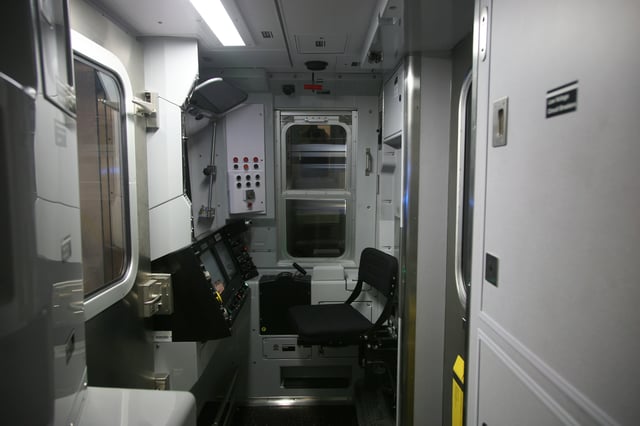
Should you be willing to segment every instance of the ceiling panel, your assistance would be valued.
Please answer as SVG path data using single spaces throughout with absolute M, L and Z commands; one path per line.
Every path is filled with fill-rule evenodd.
M 169 36 L 194 37 L 198 35 L 200 18 L 188 0 L 88 0 L 103 10 L 138 36 L 156 36 L 165 35 Z
M 418 30 L 414 32 L 398 46 L 392 45 L 381 69 L 388 69 L 395 66 L 405 50 L 439 53 L 448 51 L 466 34 L 471 31 L 474 0 L 390 0 L 386 3 L 382 0 L 222 0 L 235 5 L 233 9 L 244 22 L 247 32 L 253 40 L 253 46 L 223 48 L 211 31 L 202 21 L 189 0 L 85 0 L 95 5 L 118 22 L 135 36 L 168 36 L 198 38 L 201 59 L 217 67 L 242 68 L 263 68 L 270 72 L 306 71 L 305 62 L 311 60 L 322 60 L 328 63 L 327 71 L 350 73 L 376 68 L 369 63 L 359 64 L 369 49 L 371 26 L 379 23 L 378 35 L 387 36 L 392 29 L 402 34 L 406 23 L 400 17 L 390 22 L 382 21 L 378 23 L 376 10 L 389 9 L 398 2 L 408 7 L 406 14 Z M 324 46 L 317 44 L 321 39 L 326 42 Z M 379 44 L 384 48 L 386 41 L 380 40 Z
M 308 0 L 278 0 L 281 6 L 284 23 L 289 39 L 290 46 L 295 46 L 295 38 L 337 36 L 346 38 L 344 53 L 357 54 L 362 51 L 366 34 L 378 0 L 359 0 L 355 1 L 335 0 L 312 1 Z
M 286 68 L 290 69 L 286 50 L 265 50 L 257 49 L 249 50 L 246 49 L 242 50 L 235 50 L 223 52 L 217 51 L 201 52 L 200 56 L 202 61 L 202 66 L 209 66 L 221 68 L 263 68 L 267 69 Z

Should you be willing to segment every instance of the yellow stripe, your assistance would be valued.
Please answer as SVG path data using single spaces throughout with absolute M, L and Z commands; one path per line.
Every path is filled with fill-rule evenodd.
M 456 381 L 454 379 L 452 382 L 452 426 L 463 426 L 463 415 L 464 399 L 464 395 L 463 391 Z
M 464 362 L 463 358 L 459 355 L 458 355 L 454 364 L 453 369 L 454 374 L 455 374 L 462 384 L 464 384 Z
M 464 384 L 464 361 L 462 357 L 458 355 L 454 364 L 453 369 L 454 377 L 452 381 L 452 426 L 463 426 L 464 395 L 464 391 L 459 384 Z

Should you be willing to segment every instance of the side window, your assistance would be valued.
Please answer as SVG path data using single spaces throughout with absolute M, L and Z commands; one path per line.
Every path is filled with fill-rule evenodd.
M 281 174 L 279 213 L 281 227 L 284 231 L 283 255 L 288 258 L 300 259 L 309 258 L 317 259 L 324 258 L 336 259 L 349 257 L 351 248 L 352 196 L 350 173 L 351 167 L 352 122 L 351 115 L 319 116 L 300 115 L 281 113 L 280 128 Z
M 128 210 L 126 144 L 124 121 L 123 94 L 120 84 L 114 75 L 89 61 L 76 57 L 74 61 L 74 68 L 76 87 L 81 222 L 85 296 L 92 295 L 124 278 L 131 260 L 129 215 Z

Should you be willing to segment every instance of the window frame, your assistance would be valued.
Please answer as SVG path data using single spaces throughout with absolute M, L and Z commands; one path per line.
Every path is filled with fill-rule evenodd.
M 76 31 L 71 30 L 71 36 L 73 52 L 73 59 L 77 56 L 88 62 L 109 73 L 118 81 L 122 90 L 122 119 L 121 124 L 123 128 L 123 167 L 126 167 L 126 173 L 123 173 L 124 181 L 125 220 L 128 224 L 128 239 L 129 253 L 128 262 L 120 279 L 89 295 L 84 301 L 85 317 L 87 321 L 125 297 L 132 289 L 137 277 L 139 258 L 137 196 L 136 175 L 134 105 L 131 101 L 133 97 L 132 87 L 126 68 L 118 58 L 112 53 Z
M 356 203 L 354 191 L 355 187 L 355 158 L 357 135 L 357 111 L 351 110 L 344 111 L 337 110 L 325 111 L 297 111 L 277 110 L 275 116 L 277 135 L 276 174 L 277 214 L 278 242 L 278 266 L 288 266 L 293 262 L 307 265 L 321 263 L 339 263 L 347 265 L 352 265 L 354 261 L 355 239 L 355 213 Z M 287 189 L 287 158 L 286 135 L 290 128 L 297 125 L 313 125 L 311 124 L 338 125 L 345 129 L 346 134 L 345 189 Z M 310 200 L 345 201 L 346 206 L 345 225 L 345 242 L 344 253 L 337 257 L 297 257 L 290 255 L 287 249 L 287 200 Z

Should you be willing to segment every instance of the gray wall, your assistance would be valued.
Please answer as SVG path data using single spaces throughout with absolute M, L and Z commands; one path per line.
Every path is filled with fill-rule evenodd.
M 421 90 L 419 192 L 418 251 L 416 309 L 415 364 L 415 388 L 413 425 L 442 425 L 442 371 L 444 347 L 445 300 L 447 229 L 447 187 L 449 168 L 449 131 L 451 60 L 447 58 L 436 58 L 422 57 L 420 84 Z

